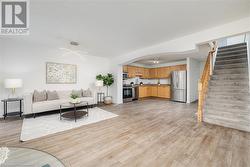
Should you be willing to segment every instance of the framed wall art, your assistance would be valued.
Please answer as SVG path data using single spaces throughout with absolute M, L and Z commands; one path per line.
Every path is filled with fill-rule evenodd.
M 70 64 L 66 64 L 50 62 L 46 62 L 46 83 L 49 84 L 76 84 L 77 80 L 77 65 Z

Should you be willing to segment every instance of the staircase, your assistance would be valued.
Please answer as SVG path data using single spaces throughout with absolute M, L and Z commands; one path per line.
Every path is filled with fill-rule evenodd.
M 246 43 L 242 43 L 234 45 L 218 48 L 213 74 L 210 79 L 207 93 L 204 108 L 204 112 L 203 121 L 209 123 L 223 126 L 233 128 L 250 132 L 250 102 L 249 85 L 247 51 L 247 47 Z

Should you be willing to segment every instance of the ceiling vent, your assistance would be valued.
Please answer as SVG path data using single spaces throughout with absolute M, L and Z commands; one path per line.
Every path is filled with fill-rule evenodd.
M 80 44 L 78 42 L 72 41 L 69 43 L 74 46 L 78 46 Z

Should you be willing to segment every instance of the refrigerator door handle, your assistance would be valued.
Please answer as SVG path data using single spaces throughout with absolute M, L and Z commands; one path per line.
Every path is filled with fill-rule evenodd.
M 175 88 L 179 89 L 179 80 L 180 82 L 179 78 L 180 76 L 179 75 L 181 74 L 177 73 L 178 74 L 176 78 L 177 80 L 177 87 Z

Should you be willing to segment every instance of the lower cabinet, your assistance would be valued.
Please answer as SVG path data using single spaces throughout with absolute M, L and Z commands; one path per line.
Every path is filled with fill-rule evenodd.
M 156 97 L 158 96 L 158 86 L 151 86 L 151 93 L 152 91 L 151 96 Z
M 156 85 L 157 86 L 151 85 L 142 85 L 144 86 L 139 86 L 139 98 L 152 97 L 169 98 L 171 97 L 170 92 L 170 86 L 166 85 L 158 85 L 160 86 Z
M 158 86 L 158 95 L 156 96 L 163 98 L 170 98 L 170 86 Z
M 145 86 L 139 86 L 139 98 L 142 98 L 147 97 L 147 93 L 148 95 L 147 91 L 148 93 L 147 88 L 146 86 Z

